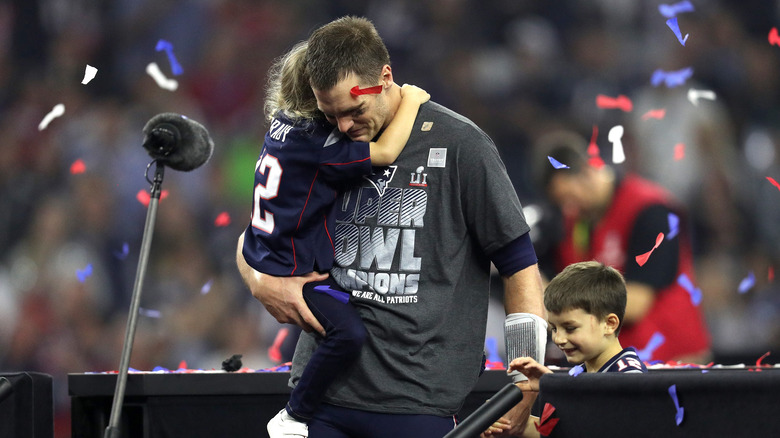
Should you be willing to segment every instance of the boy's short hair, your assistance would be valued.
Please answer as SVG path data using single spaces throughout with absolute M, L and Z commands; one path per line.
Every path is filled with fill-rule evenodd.
M 570 264 L 551 280 L 544 293 L 544 305 L 549 312 L 560 313 L 567 310 L 580 309 L 603 320 L 611 313 L 616 314 L 620 320 L 615 334 L 618 335 L 623 323 L 626 305 L 626 289 L 624 277 L 615 269 L 596 261 L 590 261 Z

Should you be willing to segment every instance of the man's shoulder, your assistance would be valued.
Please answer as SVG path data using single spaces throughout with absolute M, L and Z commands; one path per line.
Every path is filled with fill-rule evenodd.
M 487 134 L 470 119 L 442 105 L 432 101 L 429 101 L 421 106 L 417 120 L 421 125 L 423 131 L 428 130 L 437 132 L 443 135 L 451 135 L 461 137 L 472 136 L 476 138 L 481 138 L 492 142 Z

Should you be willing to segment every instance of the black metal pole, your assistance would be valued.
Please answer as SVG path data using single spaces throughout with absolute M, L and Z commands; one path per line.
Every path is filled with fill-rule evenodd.
M 513 383 L 509 383 L 452 430 L 443 438 L 473 438 L 477 437 L 489 427 L 493 423 L 523 399 L 523 391 Z
M 164 165 L 155 160 L 156 165 L 155 174 L 152 183 L 150 198 L 142 240 L 138 265 L 135 279 L 126 329 L 123 348 L 111 412 L 109 424 L 104 433 L 104 438 L 120 438 L 120 427 L 121 409 L 126 388 L 128 370 L 137 324 L 142 287 L 147 267 L 157 210 L 159 202 L 164 171 Z

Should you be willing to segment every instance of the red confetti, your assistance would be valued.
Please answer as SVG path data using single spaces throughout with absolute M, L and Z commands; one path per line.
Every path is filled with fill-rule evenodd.
M 675 145 L 674 150 L 674 160 L 677 161 L 684 159 L 685 155 L 685 144 L 683 143 L 679 143 Z
M 277 363 L 282 361 L 281 346 L 289 333 L 289 328 L 281 328 L 278 332 L 271 346 L 268 350 L 269 357 L 272 361 Z
M 535 422 L 534 425 L 536 429 L 541 435 L 545 436 L 549 436 L 559 420 L 559 418 L 550 418 L 555 411 L 555 407 L 549 403 L 545 403 L 542 415 L 540 419 L 541 420 L 541 424 Z
M 180 370 L 186 370 L 187 368 L 187 362 L 184 360 L 182 360 L 179 365 L 178 368 Z
M 215 226 L 220 227 L 228 226 L 231 222 L 231 218 L 227 212 L 223 212 L 219 214 L 215 220 Z
M 599 149 L 596 140 L 598 136 L 598 126 L 594 124 L 590 142 L 587 150 L 589 157 L 589 164 L 593 167 L 597 169 L 601 169 L 605 165 L 603 160 L 601 159 Z
M 636 256 L 636 262 L 640 265 L 638 266 L 643 266 L 647 261 L 652 253 L 660 244 L 664 238 L 664 233 L 659 233 L 656 239 L 656 243 L 652 249 L 646 253 Z
M 768 271 L 768 281 L 771 282 L 774 280 L 775 276 L 774 270 L 773 266 L 769 266 Z
M 662 119 L 665 117 L 666 111 L 665 109 L 655 109 L 649 111 L 642 116 L 642 120 L 648 120 L 652 118 L 655 119 Z
M 629 112 L 633 110 L 633 105 L 631 101 L 628 97 L 624 95 L 619 95 L 616 99 L 605 95 L 598 94 L 596 98 L 596 104 L 598 108 L 607 109 L 620 109 L 625 112 Z
M 780 46 L 780 35 L 778 35 L 778 29 L 774 26 L 770 31 L 768 36 L 768 40 L 770 45 L 776 45 Z
M 357 86 L 354 86 L 350 91 L 353 97 L 356 97 L 360 95 L 373 94 L 380 94 L 383 89 L 383 85 L 376 85 L 378 86 L 369 87 L 361 89 Z
M 780 183 L 779 183 L 774 179 L 771 177 L 766 177 L 770 182 L 771 183 L 780 190 Z
M 72 163 L 70 169 L 70 173 L 74 175 L 84 173 L 86 170 L 86 166 L 82 159 L 78 159 Z
M 151 196 L 148 192 L 144 190 L 140 190 L 136 195 L 136 199 L 146 207 L 148 207 L 151 200 Z M 168 190 L 161 190 L 160 202 L 168 196 Z
M 759 358 L 756 362 L 756 367 L 760 367 L 767 366 L 769 365 L 764 365 L 761 363 L 763 359 L 770 355 L 770 352 L 768 351 L 760 357 Z

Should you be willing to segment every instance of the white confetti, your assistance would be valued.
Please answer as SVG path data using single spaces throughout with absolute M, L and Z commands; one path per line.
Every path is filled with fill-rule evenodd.
M 613 163 L 621 163 L 625 161 L 625 156 L 623 147 L 622 142 L 622 137 L 624 132 L 624 128 L 620 125 L 616 125 L 610 129 L 608 135 L 608 139 L 613 145 L 613 150 L 612 159 Z
M 45 116 L 38 126 L 38 130 L 41 131 L 47 128 L 47 127 L 54 119 L 63 115 L 65 111 L 65 105 L 60 103 L 54 106 L 52 110 Z
M 82 84 L 86 84 L 90 82 L 96 75 L 98 70 L 94 67 L 89 65 L 86 65 L 84 77 L 81 82 Z
M 171 91 L 175 91 L 178 87 L 178 82 L 174 79 L 170 79 L 165 76 L 162 72 L 159 67 L 156 63 L 153 62 L 146 66 L 146 71 L 155 81 L 159 87 Z
M 715 100 L 716 96 L 715 92 L 710 90 L 698 90 L 692 88 L 688 90 L 687 97 L 688 99 L 693 105 L 698 106 L 698 100 L 701 98 L 709 100 Z

